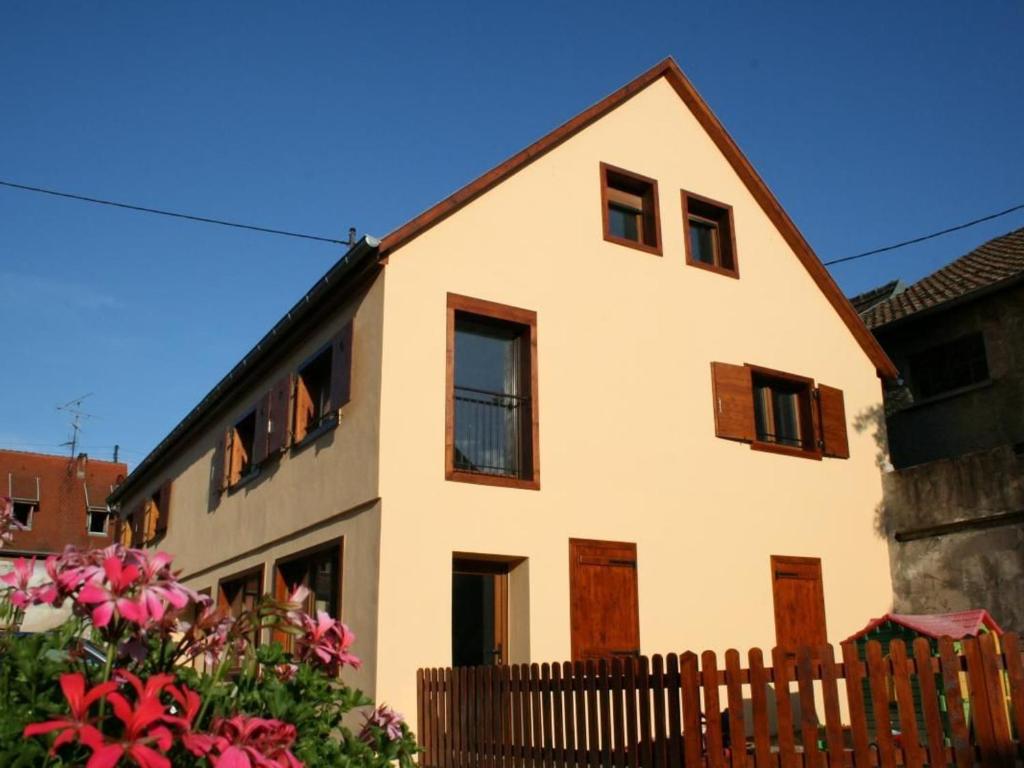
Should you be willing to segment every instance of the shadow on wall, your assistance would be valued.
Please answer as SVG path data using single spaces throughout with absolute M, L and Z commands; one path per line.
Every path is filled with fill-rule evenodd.
M 855 416 L 853 423 L 854 429 L 861 434 L 870 431 L 876 447 L 875 462 L 882 473 L 892 472 L 892 465 L 889 459 L 889 452 L 886 425 L 886 414 L 884 405 L 880 403 L 863 410 Z M 877 536 L 889 540 L 894 532 L 894 524 L 893 515 L 889 512 L 884 496 L 876 506 L 874 525 Z

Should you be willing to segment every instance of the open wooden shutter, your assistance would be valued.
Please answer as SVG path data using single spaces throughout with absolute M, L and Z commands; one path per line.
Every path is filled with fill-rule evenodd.
M 233 430 L 229 429 L 215 445 L 211 462 L 210 477 L 210 510 L 214 509 L 219 503 L 220 497 L 228 485 L 227 478 L 229 467 L 231 444 Z
M 752 381 L 750 367 L 714 362 L 711 364 L 712 374 L 715 425 L 717 437 L 752 442 L 756 435 L 754 413 Z
M 350 401 L 351 393 L 352 347 L 353 335 L 353 321 L 350 319 L 334 339 L 332 345 L 331 402 L 332 410 L 340 409 Z
M 131 540 L 133 548 L 142 546 L 145 540 L 145 521 L 146 503 L 141 501 L 132 512 L 131 520 L 132 534 Z
M 270 392 L 267 449 L 267 455 L 273 456 L 287 448 L 291 425 L 290 420 L 291 411 L 290 403 L 293 386 L 293 375 L 288 374 L 276 383 Z
M 270 414 L 272 391 L 267 391 L 260 399 L 256 407 L 255 422 L 255 430 L 253 442 L 252 466 L 256 466 L 262 463 L 268 456 Z
M 817 390 L 818 394 L 819 430 L 822 451 L 825 456 L 845 459 L 850 457 L 843 391 L 839 389 L 824 385 L 819 385 Z
M 819 648 L 827 643 L 826 619 L 821 562 L 819 558 L 797 557 L 771 555 L 773 597 L 776 631 L 776 645 L 791 653 L 802 647 Z
M 166 535 L 168 529 L 170 512 L 172 481 L 168 479 L 161 485 L 158 495 L 157 508 L 158 506 L 158 516 L 156 522 L 156 536 L 159 537 Z

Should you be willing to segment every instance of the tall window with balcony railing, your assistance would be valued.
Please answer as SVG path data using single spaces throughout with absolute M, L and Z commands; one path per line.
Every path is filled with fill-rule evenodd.
M 450 407 L 451 412 L 450 469 L 468 480 L 483 478 L 531 481 L 535 479 L 534 448 L 534 401 L 532 367 L 532 324 L 457 309 L 454 314 Z

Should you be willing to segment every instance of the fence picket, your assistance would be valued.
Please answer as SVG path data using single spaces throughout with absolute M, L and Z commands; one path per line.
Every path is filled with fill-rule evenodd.
M 530 666 L 530 703 L 532 719 L 531 723 L 531 765 L 538 767 L 544 765 L 544 757 L 543 718 L 541 706 L 540 681 L 540 666 L 535 663 Z
M 763 662 L 763 654 L 760 648 L 749 649 L 748 656 L 749 660 L 755 758 L 757 768 L 775 768 L 775 763 L 771 751 L 771 741 L 767 707 L 768 687 L 768 675 Z
M 586 726 L 587 714 L 585 699 L 584 664 L 578 661 L 574 664 L 573 679 L 573 687 L 576 716 L 576 765 L 581 767 L 588 764 L 588 747 Z
M 875 739 L 878 749 L 879 763 L 882 768 L 893 768 L 896 764 L 896 753 L 890 724 L 888 691 L 887 687 L 888 673 L 888 666 L 883 658 L 880 643 L 874 639 L 867 643 L 867 666 L 869 683 L 873 707 Z
M 623 681 L 623 661 L 619 658 L 614 658 L 611 663 L 609 685 L 612 707 L 612 765 L 616 768 L 625 768 L 625 729 L 623 703 L 624 690 Z
M 553 689 L 550 663 L 543 663 L 541 667 L 540 692 L 542 704 L 540 708 L 542 714 L 543 730 L 543 746 L 542 765 L 546 768 L 555 768 L 552 717 L 552 709 Z
M 574 699 L 574 678 L 573 665 L 569 662 L 564 662 L 562 678 L 565 722 L 566 766 L 578 766 L 575 725 L 578 719 L 575 714 Z
M 600 744 L 600 765 L 606 767 L 611 765 L 611 719 L 608 662 L 604 659 L 600 659 L 596 666 L 597 676 L 596 680 Z
M 931 647 L 928 638 L 918 637 L 913 641 L 913 652 L 924 720 L 928 750 L 928 766 L 946 765 L 946 753 L 935 673 L 932 663 Z
M 715 653 L 705 650 L 701 655 L 701 680 L 704 693 L 704 714 L 706 721 L 706 745 L 708 764 L 711 768 L 725 768 L 725 752 L 722 728 L 717 665 Z
M 680 678 L 683 710 L 683 719 L 684 759 L 687 766 L 701 765 L 701 729 L 700 686 L 697 655 L 691 652 L 687 652 L 681 656 L 679 674 Z
M 1024 665 L 1022 661 L 1019 638 L 1016 633 L 1007 633 L 1002 639 L 1006 663 L 1005 664 L 1007 675 L 1014 723 L 1018 740 L 1024 737 Z
M 652 711 L 654 729 L 652 751 L 653 760 L 651 764 L 656 768 L 667 768 L 668 760 L 666 738 L 665 683 L 663 663 L 663 657 L 657 654 L 652 658 L 651 673 L 651 692 L 653 704 Z
M 943 691 L 946 701 L 946 710 L 949 721 L 956 766 L 960 768 L 968 768 L 973 765 L 974 751 L 971 745 L 967 728 L 961 683 L 961 661 L 954 648 L 951 638 L 945 637 L 939 640 L 940 661 L 943 681 Z
M 1011 743 L 1007 709 L 1000 666 L 1001 656 L 996 646 L 995 638 L 990 632 L 981 635 L 975 640 L 981 663 L 981 676 L 984 682 L 984 696 L 988 703 L 988 715 L 991 721 L 992 747 L 993 764 L 1009 766 L 1013 765 L 1016 751 Z
M 850 765 L 849 754 L 845 748 L 838 690 L 838 672 L 835 661 L 834 651 L 831 645 L 824 645 L 819 652 L 821 668 L 822 693 L 824 708 L 827 751 L 827 765 L 831 768 L 838 768 Z
M 857 768 L 866 768 L 873 763 L 863 697 L 863 683 L 864 675 L 856 644 L 852 642 L 847 642 L 841 646 L 842 651 L 848 708 L 850 713 L 853 748 L 853 765 Z
M 731 768 L 746 768 L 747 763 L 746 752 L 746 727 L 744 715 L 742 677 L 739 652 L 735 649 L 728 649 L 725 654 L 726 666 L 726 677 L 729 730 L 729 748 L 731 759 Z
M 640 766 L 653 766 L 651 698 L 649 662 L 647 657 L 641 657 L 639 664 L 638 675 L 639 686 L 638 701 L 640 711 L 639 718 L 640 729 L 639 738 Z
M 800 768 L 799 762 L 796 757 L 793 720 L 789 686 L 790 672 L 791 663 L 784 648 L 776 647 L 773 651 L 773 673 L 775 688 L 775 697 L 777 716 L 777 738 L 781 768 Z
M 896 638 L 890 642 L 890 661 L 893 671 L 893 679 L 898 708 L 900 727 L 900 739 L 904 757 L 904 765 L 910 768 L 921 768 L 923 761 L 917 724 L 917 719 L 912 686 L 908 667 L 906 650 L 903 640 Z
M 639 768 L 639 746 L 637 697 L 639 689 L 639 685 L 637 681 L 637 671 L 641 660 L 635 659 L 630 659 L 625 663 L 624 674 L 624 688 L 626 728 L 626 763 L 629 768 Z
M 682 745 L 685 728 L 685 722 L 683 718 L 686 702 L 681 700 L 680 658 L 674 653 L 666 655 L 665 691 L 667 726 L 665 739 L 667 745 L 668 765 L 674 768 L 681 766 L 684 758 Z
M 817 720 L 816 714 L 814 684 L 815 675 L 814 670 L 815 661 L 810 647 L 804 646 L 798 650 L 796 671 L 797 675 L 798 699 L 800 703 L 800 731 L 805 765 L 809 768 L 821 768 L 822 755 L 818 745 Z

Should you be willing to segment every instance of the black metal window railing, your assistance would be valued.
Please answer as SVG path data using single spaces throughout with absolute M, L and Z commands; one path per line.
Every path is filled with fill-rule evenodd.
M 454 466 L 457 470 L 517 478 L 524 478 L 525 458 L 529 440 L 530 406 L 529 397 L 456 386 L 454 390 L 455 424 Z

